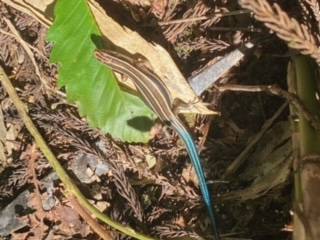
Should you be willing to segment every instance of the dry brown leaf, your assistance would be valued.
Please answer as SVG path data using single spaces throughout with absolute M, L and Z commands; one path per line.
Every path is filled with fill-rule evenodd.
M 81 233 L 82 236 L 86 236 L 88 234 L 89 230 L 86 226 L 81 220 L 79 215 L 76 211 L 69 207 L 65 206 L 59 206 L 54 211 L 61 221 L 61 224 L 59 225 L 59 229 L 65 233 L 73 235 L 74 234 Z
M 124 49 L 131 54 L 139 54 L 145 57 L 149 62 L 155 73 L 165 82 L 174 98 L 180 99 L 187 103 L 195 103 L 186 109 L 181 108 L 181 112 L 190 112 L 202 114 L 212 114 L 216 113 L 210 110 L 200 101 L 196 101 L 197 97 L 176 65 L 167 51 L 161 46 L 157 44 L 153 44 L 147 41 L 140 35 L 136 32 L 131 30 L 126 27 L 120 25 L 107 15 L 97 2 L 90 0 L 89 4 L 98 24 L 103 35 L 118 47 Z
M 89 4 L 98 24 L 103 35 L 117 46 L 124 49 L 131 54 L 139 53 L 147 59 L 155 72 L 167 85 L 174 98 L 178 98 L 187 103 L 194 103 L 186 108 L 179 108 L 180 112 L 189 112 L 201 114 L 215 114 L 215 112 L 211 111 L 200 101 L 195 101 L 197 97 L 176 65 L 169 54 L 164 48 L 157 44 L 153 44 L 147 41 L 137 33 L 125 27 L 120 25 L 107 15 L 97 2 L 90 0 Z M 44 14 L 53 0 L 40 1 L 41 0 L 4 0 L 5 3 L 34 17 L 47 26 L 50 26 L 52 23 L 49 17 Z

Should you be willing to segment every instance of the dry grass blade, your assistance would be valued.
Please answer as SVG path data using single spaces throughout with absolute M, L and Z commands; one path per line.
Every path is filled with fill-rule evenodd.
M 309 55 L 316 60 L 319 65 L 320 63 L 320 50 L 316 43 L 314 36 L 310 33 L 306 26 L 298 23 L 296 19 L 290 17 L 283 11 L 281 9 L 279 5 L 275 4 L 272 6 L 265 0 L 240 0 L 239 2 L 242 7 L 250 10 L 254 13 L 257 20 L 261 21 L 270 29 L 276 33 L 278 37 L 287 42 L 288 46 L 299 51 L 300 52 L 305 55 Z

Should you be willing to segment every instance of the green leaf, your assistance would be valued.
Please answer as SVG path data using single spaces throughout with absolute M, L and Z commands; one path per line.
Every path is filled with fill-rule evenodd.
M 48 34 L 48 39 L 55 44 L 51 55 L 51 61 L 58 64 L 59 68 L 59 86 L 65 87 L 69 101 L 74 102 L 78 105 L 81 116 L 86 116 L 91 126 L 100 128 L 106 133 L 110 133 L 113 137 L 129 142 L 147 142 L 150 138 L 149 131 L 153 123 L 155 116 L 147 106 L 137 97 L 121 90 L 116 81 L 114 74 L 94 57 L 94 51 L 97 48 L 92 39 L 101 39 L 101 34 L 93 16 L 90 10 L 86 0 L 58 0 L 55 7 L 55 20 Z

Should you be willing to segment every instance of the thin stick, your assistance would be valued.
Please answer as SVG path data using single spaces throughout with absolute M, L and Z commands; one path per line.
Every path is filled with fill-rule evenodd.
M 86 209 L 83 208 L 79 202 L 74 196 L 71 196 L 68 198 L 72 205 L 72 206 L 83 219 L 85 219 L 92 229 L 104 240 L 111 240 L 113 239 L 107 230 L 102 227 L 99 223 L 92 218 Z
M 210 30 L 215 31 L 227 32 L 234 31 L 251 32 L 261 33 L 262 31 L 262 29 L 255 28 L 251 27 L 221 27 L 213 26 L 215 27 L 210 27 Z
M 38 53 L 38 54 L 44 58 L 47 58 L 36 48 L 32 46 L 27 42 L 22 39 L 19 34 L 17 34 L 10 33 L 1 29 L 0 28 L 0 33 L 10 37 L 14 39 L 19 43 L 21 44 L 21 45 L 27 53 L 32 62 L 35 67 L 37 76 L 41 79 L 40 80 L 44 85 L 44 87 L 52 93 L 60 97 L 65 98 L 66 98 L 66 94 L 59 90 L 53 88 L 49 86 L 47 82 L 44 80 L 43 79 L 41 75 L 38 75 L 40 72 L 33 56 L 34 56 L 32 52 L 29 50 L 31 49 Z M 13 32 L 16 31 L 17 32 L 12 24 L 9 21 L 9 24 L 11 24 L 13 28 L 11 29 L 9 25 L 8 24 L 9 29 Z
M 168 21 L 161 21 L 157 23 L 157 24 L 161 26 L 177 24 L 190 22 L 203 21 L 209 19 L 213 17 L 219 17 L 232 16 L 234 15 L 247 14 L 251 12 L 248 10 L 237 10 L 239 11 L 235 11 L 223 13 L 222 12 L 214 13 L 210 16 L 193 17 L 191 18 L 183 19 L 179 19 Z
M 0 33 L 1 33 L 15 39 L 19 42 L 20 42 L 17 36 L 4 30 L 0 29 Z M 33 50 L 43 57 L 43 58 L 47 58 L 40 52 L 41 51 L 31 45 L 27 42 L 25 42 L 29 48 Z
M 267 130 L 271 127 L 274 122 L 279 116 L 287 106 L 288 104 L 287 102 L 283 103 L 280 107 L 272 117 L 264 123 L 259 133 L 255 135 L 255 136 L 249 143 L 246 147 L 240 154 L 228 167 L 225 172 L 222 178 L 226 178 L 230 176 L 238 170 L 241 165 L 246 159 L 246 157 L 253 148 L 262 137 Z
M 6 0 L 2 0 L 2 2 L 3 2 L 11 7 L 28 15 L 34 18 L 42 24 L 47 28 L 48 28 L 51 26 L 52 22 L 51 20 L 46 18 L 44 15 L 44 13 L 38 10 L 29 3 L 28 3 L 24 1 Z
M 10 20 L 5 17 L 3 17 L 3 19 L 6 23 L 13 35 L 16 36 L 15 38 L 21 45 L 29 57 L 35 69 L 35 72 L 39 79 L 43 84 L 47 89 L 48 87 L 48 83 L 45 81 L 44 81 L 42 77 L 39 69 L 33 54 L 29 47 L 26 43 L 22 38 L 19 33 L 11 22 Z
M 153 238 L 144 235 L 137 232 L 131 228 L 122 225 L 114 221 L 102 213 L 94 206 L 89 202 L 76 185 L 73 181 L 67 174 L 64 169 L 48 146 L 26 111 L 26 107 L 23 103 L 19 98 L 16 92 L 9 79 L 4 71 L 0 65 L 0 81 L 7 92 L 10 98 L 13 102 L 17 110 L 27 129 L 34 139 L 37 145 L 47 159 L 52 168 L 54 169 L 59 178 L 62 182 L 65 188 L 65 195 L 68 197 L 72 197 L 76 199 L 82 207 L 88 211 L 91 214 L 103 222 L 123 233 L 134 238 L 142 240 L 153 240 Z
M 252 92 L 264 92 L 284 98 L 299 112 L 301 112 L 304 116 L 310 123 L 315 129 L 320 129 L 320 127 L 319 120 L 314 117 L 301 101 L 297 95 L 291 92 L 286 91 L 275 85 L 244 85 L 228 84 L 226 85 L 220 86 L 216 86 L 217 89 L 222 92 L 227 91 L 231 91 Z

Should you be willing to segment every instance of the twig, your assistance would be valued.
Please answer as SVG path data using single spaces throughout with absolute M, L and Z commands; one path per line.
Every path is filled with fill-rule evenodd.
M 66 98 L 66 94 L 61 91 L 50 87 L 44 79 L 43 81 L 43 78 L 37 74 L 37 68 L 40 75 L 40 72 L 37 66 L 39 66 L 33 61 L 35 61 L 32 53 L 30 50 L 31 49 L 38 53 L 41 57 L 46 58 L 48 58 L 42 54 L 38 49 L 32 46 L 27 42 L 22 39 L 19 34 L 16 34 L 10 33 L 1 29 L 0 28 L 0 33 L 8 36 L 15 39 L 18 43 L 20 43 L 27 53 L 32 62 L 35 67 L 37 76 L 39 77 L 41 82 L 43 83 L 45 88 L 54 94 L 62 98 Z M 12 30 L 8 24 L 9 29 L 12 31 Z M 13 25 L 13 29 L 16 31 L 14 27 Z M 24 44 L 24 45 L 22 44 L 23 42 Z M 29 52 L 27 50 L 28 48 Z M 30 55 L 31 53 L 31 57 Z
M 279 116 L 287 106 L 288 104 L 287 102 L 283 103 L 280 107 L 272 117 L 265 122 L 261 129 L 259 133 L 255 135 L 255 136 L 249 143 L 246 147 L 240 154 L 228 167 L 225 172 L 222 178 L 226 178 L 230 176 L 238 170 L 238 169 L 241 165 L 246 159 L 246 157 L 252 149 L 257 143 L 268 129 L 271 127 L 274 122 Z
M 302 170 L 307 164 L 313 164 L 320 165 L 320 155 L 313 154 L 315 155 L 307 155 L 303 157 L 302 156 L 301 162 L 301 166 L 300 166 Z
M 70 195 L 69 200 L 72 205 L 72 206 L 81 217 L 87 221 L 87 222 L 90 226 L 99 236 L 100 237 L 105 240 L 112 240 L 112 238 L 108 232 L 98 223 L 94 220 L 86 210 L 81 206 L 76 198 Z
M 254 86 L 244 85 L 237 85 L 227 84 L 229 85 L 216 86 L 217 89 L 222 92 L 225 91 L 231 91 L 252 92 L 264 92 L 281 97 L 285 98 L 297 111 L 302 113 L 306 119 L 316 130 L 320 129 L 320 124 L 318 119 L 310 113 L 310 112 L 296 95 L 293 93 L 286 91 L 275 85 L 258 85 Z
M 41 239 L 44 235 L 44 228 L 43 230 L 44 222 L 44 218 L 45 214 L 44 210 L 42 206 L 41 191 L 40 193 L 39 181 L 37 178 L 36 171 L 35 162 L 38 158 L 39 157 L 36 151 L 36 145 L 34 144 L 33 143 L 31 147 L 30 145 L 30 154 L 28 164 L 30 168 L 32 177 L 32 181 L 35 188 L 36 198 L 37 204 L 39 204 L 37 211 L 37 220 L 40 224 L 40 233 Z
M 63 184 L 65 188 L 65 195 L 68 197 L 72 197 L 76 199 L 83 208 L 100 220 L 105 223 L 123 233 L 134 238 L 142 240 L 152 240 L 153 238 L 148 237 L 133 230 L 132 228 L 124 226 L 114 221 L 102 213 L 86 199 L 79 189 L 73 181 L 67 174 L 51 150 L 48 146 L 38 130 L 28 115 L 26 111 L 26 107 L 23 103 L 19 98 L 15 90 L 7 76 L 0 65 L 0 81 L 7 92 L 10 98 L 13 102 L 27 129 L 34 139 L 37 145 L 40 149 L 48 161 L 59 177 Z
M 11 7 L 15 8 L 15 9 L 24 13 L 36 19 L 47 28 L 49 28 L 52 23 L 52 21 L 51 20 L 46 18 L 43 13 L 32 6 L 29 5 L 32 5 L 27 3 L 27 2 L 19 0 L 20 1 L 10 0 L 2 0 L 2 2 L 3 2 Z
M 15 39 L 19 42 L 19 40 L 17 36 L 2 29 L 0 29 L 0 33 L 1 33 Z M 29 48 L 33 50 L 43 57 L 44 58 L 46 58 L 39 50 L 31 45 L 27 42 L 25 42 Z
M 179 19 L 168 21 L 161 21 L 157 23 L 161 26 L 163 26 L 177 24 L 190 22 L 194 22 L 201 21 L 209 19 L 213 17 L 221 17 L 238 15 L 242 14 L 246 14 L 250 13 L 250 11 L 244 10 L 236 10 L 238 11 L 226 12 L 219 12 L 211 14 L 211 16 L 189 17 L 191 18 L 183 19 Z
M 46 88 L 49 88 L 48 84 L 43 78 L 41 75 L 41 74 L 33 54 L 28 45 L 22 38 L 19 33 L 11 22 L 10 20 L 3 16 L 3 19 L 6 23 L 8 27 L 15 37 L 15 38 L 21 45 L 29 57 L 35 69 L 35 72 L 39 79 Z
M 261 33 L 262 31 L 262 29 L 251 27 L 221 27 L 213 26 L 215 27 L 210 27 L 210 30 L 214 31 L 229 32 L 233 31 L 250 32 Z

